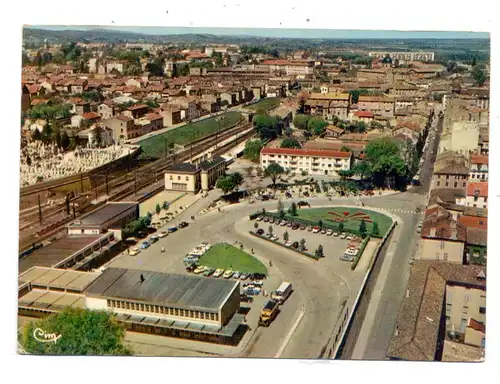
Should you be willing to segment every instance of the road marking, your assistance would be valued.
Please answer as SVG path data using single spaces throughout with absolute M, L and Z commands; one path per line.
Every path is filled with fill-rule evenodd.
M 275 357 L 275 358 L 279 358 L 288 344 L 292 336 L 299 324 L 305 314 L 305 312 L 304 308 L 302 308 L 298 318 L 297 319 L 287 335 L 283 343 L 277 353 Z

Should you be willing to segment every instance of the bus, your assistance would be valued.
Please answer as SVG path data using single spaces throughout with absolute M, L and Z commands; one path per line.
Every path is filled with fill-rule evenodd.
M 292 292 L 292 284 L 289 282 L 283 282 L 278 288 L 278 289 L 271 294 L 271 298 L 276 301 L 280 304 L 283 304 L 290 295 Z

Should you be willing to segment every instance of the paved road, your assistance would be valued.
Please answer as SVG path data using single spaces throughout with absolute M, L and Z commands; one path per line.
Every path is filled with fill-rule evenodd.
M 369 304 L 357 342 L 352 356 L 344 356 L 345 358 L 368 359 L 378 360 L 385 359 L 387 349 L 395 327 L 397 316 L 405 291 L 409 276 L 410 269 L 409 258 L 414 252 L 418 236 L 415 229 L 422 216 L 414 214 L 404 208 L 412 205 L 416 207 L 424 207 L 427 201 L 436 154 L 442 128 L 442 119 L 437 118 L 433 124 L 433 129 L 436 133 L 434 139 L 430 140 L 427 151 L 424 155 L 424 163 L 422 167 L 421 186 L 412 188 L 407 192 L 394 195 L 390 204 L 392 212 L 398 212 L 407 219 L 398 229 L 397 240 L 394 235 L 392 241 L 397 241 L 398 247 L 394 252 L 388 251 L 384 256 L 384 263 L 375 284 L 374 293 Z M 380 204 L 385 205 L 387 201 L 373 201 L 374 206 Z

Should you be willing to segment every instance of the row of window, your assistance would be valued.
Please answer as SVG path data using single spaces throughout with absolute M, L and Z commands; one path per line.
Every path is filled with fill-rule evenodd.
M 455 181 L 454 184 L 454 188 L 458 188 L 458 182 Z M 436 185 L 439 187 L 441 184 L 441 182 L 439 181 L 437 181 Z M 449 187 L 449 183 L 447 180 L 445 183 L 446 188 L 447 187 Z M 466 182 L 463 182 L 462 185 L 462 187 L 466 188 Z
M 452 308 L 452 304 L 451 303 L 447 303 L 446 305 L 446 309 L 447 313 L 451 312 Z M 482 306 L 480 306 L 479 309 L 479 313 L 482 314 L 486 314 L 486 307 Z M 469 307 L 467 306 L 462 306 L 462 314 L 468 314 L 468 311 Z M 447 317 L 448 319 L 448 316 Z
M 179 181 L 181 180 L 181 176 L 179 174 L 177 177 L 178 182 Z M 189 181 L 189 176 L 185 176 L 185 181 Z M 169 180 L 173 180 L 173 175 L 170 175 L 169 178 Z
M 312 157 L 312 158 L 308 156 L 299 156 L 277 155 L 277 159 L 281 159 L 281 158 L 292 161 L 303 160 L 311 161 L 315 162 L 320 161 L 324 158 L 318 157 Z M 330 161 L 342 162 L 344 160 L 339 158 L 335 158 Z M 273 159 L 276 155 L 270 154 L 269 157 Z
M 111 308 L 131 310 L 135 311 L 148 312 L 152 313 L 172 316 L 192 318 L 195 319 L 215 321 L 219 321 L 219 314 L 185 309 L 173 308 L 163 306 L 138 303 L 131 302 L 118 300 L 107 300 L 107 305 Z

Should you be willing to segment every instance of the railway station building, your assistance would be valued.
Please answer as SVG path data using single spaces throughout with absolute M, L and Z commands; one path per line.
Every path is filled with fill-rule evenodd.
M 41 317 L 60 311 L 67 306 L 109 311 L 115 314 L 115 318 L 130 331 L 156 334 L 156 335 L 235 345 L 240 341 L 247 327 L 243 325 L 243 315 L 238 313 L 240 306 L 240 286 L 238 281 L 218 280 L 195 276 L 188 276 L 118 268 L 109 268 L 102 272 L 81 272 L 41 267 L 33 267 L 19 277 L 19 315 Z

